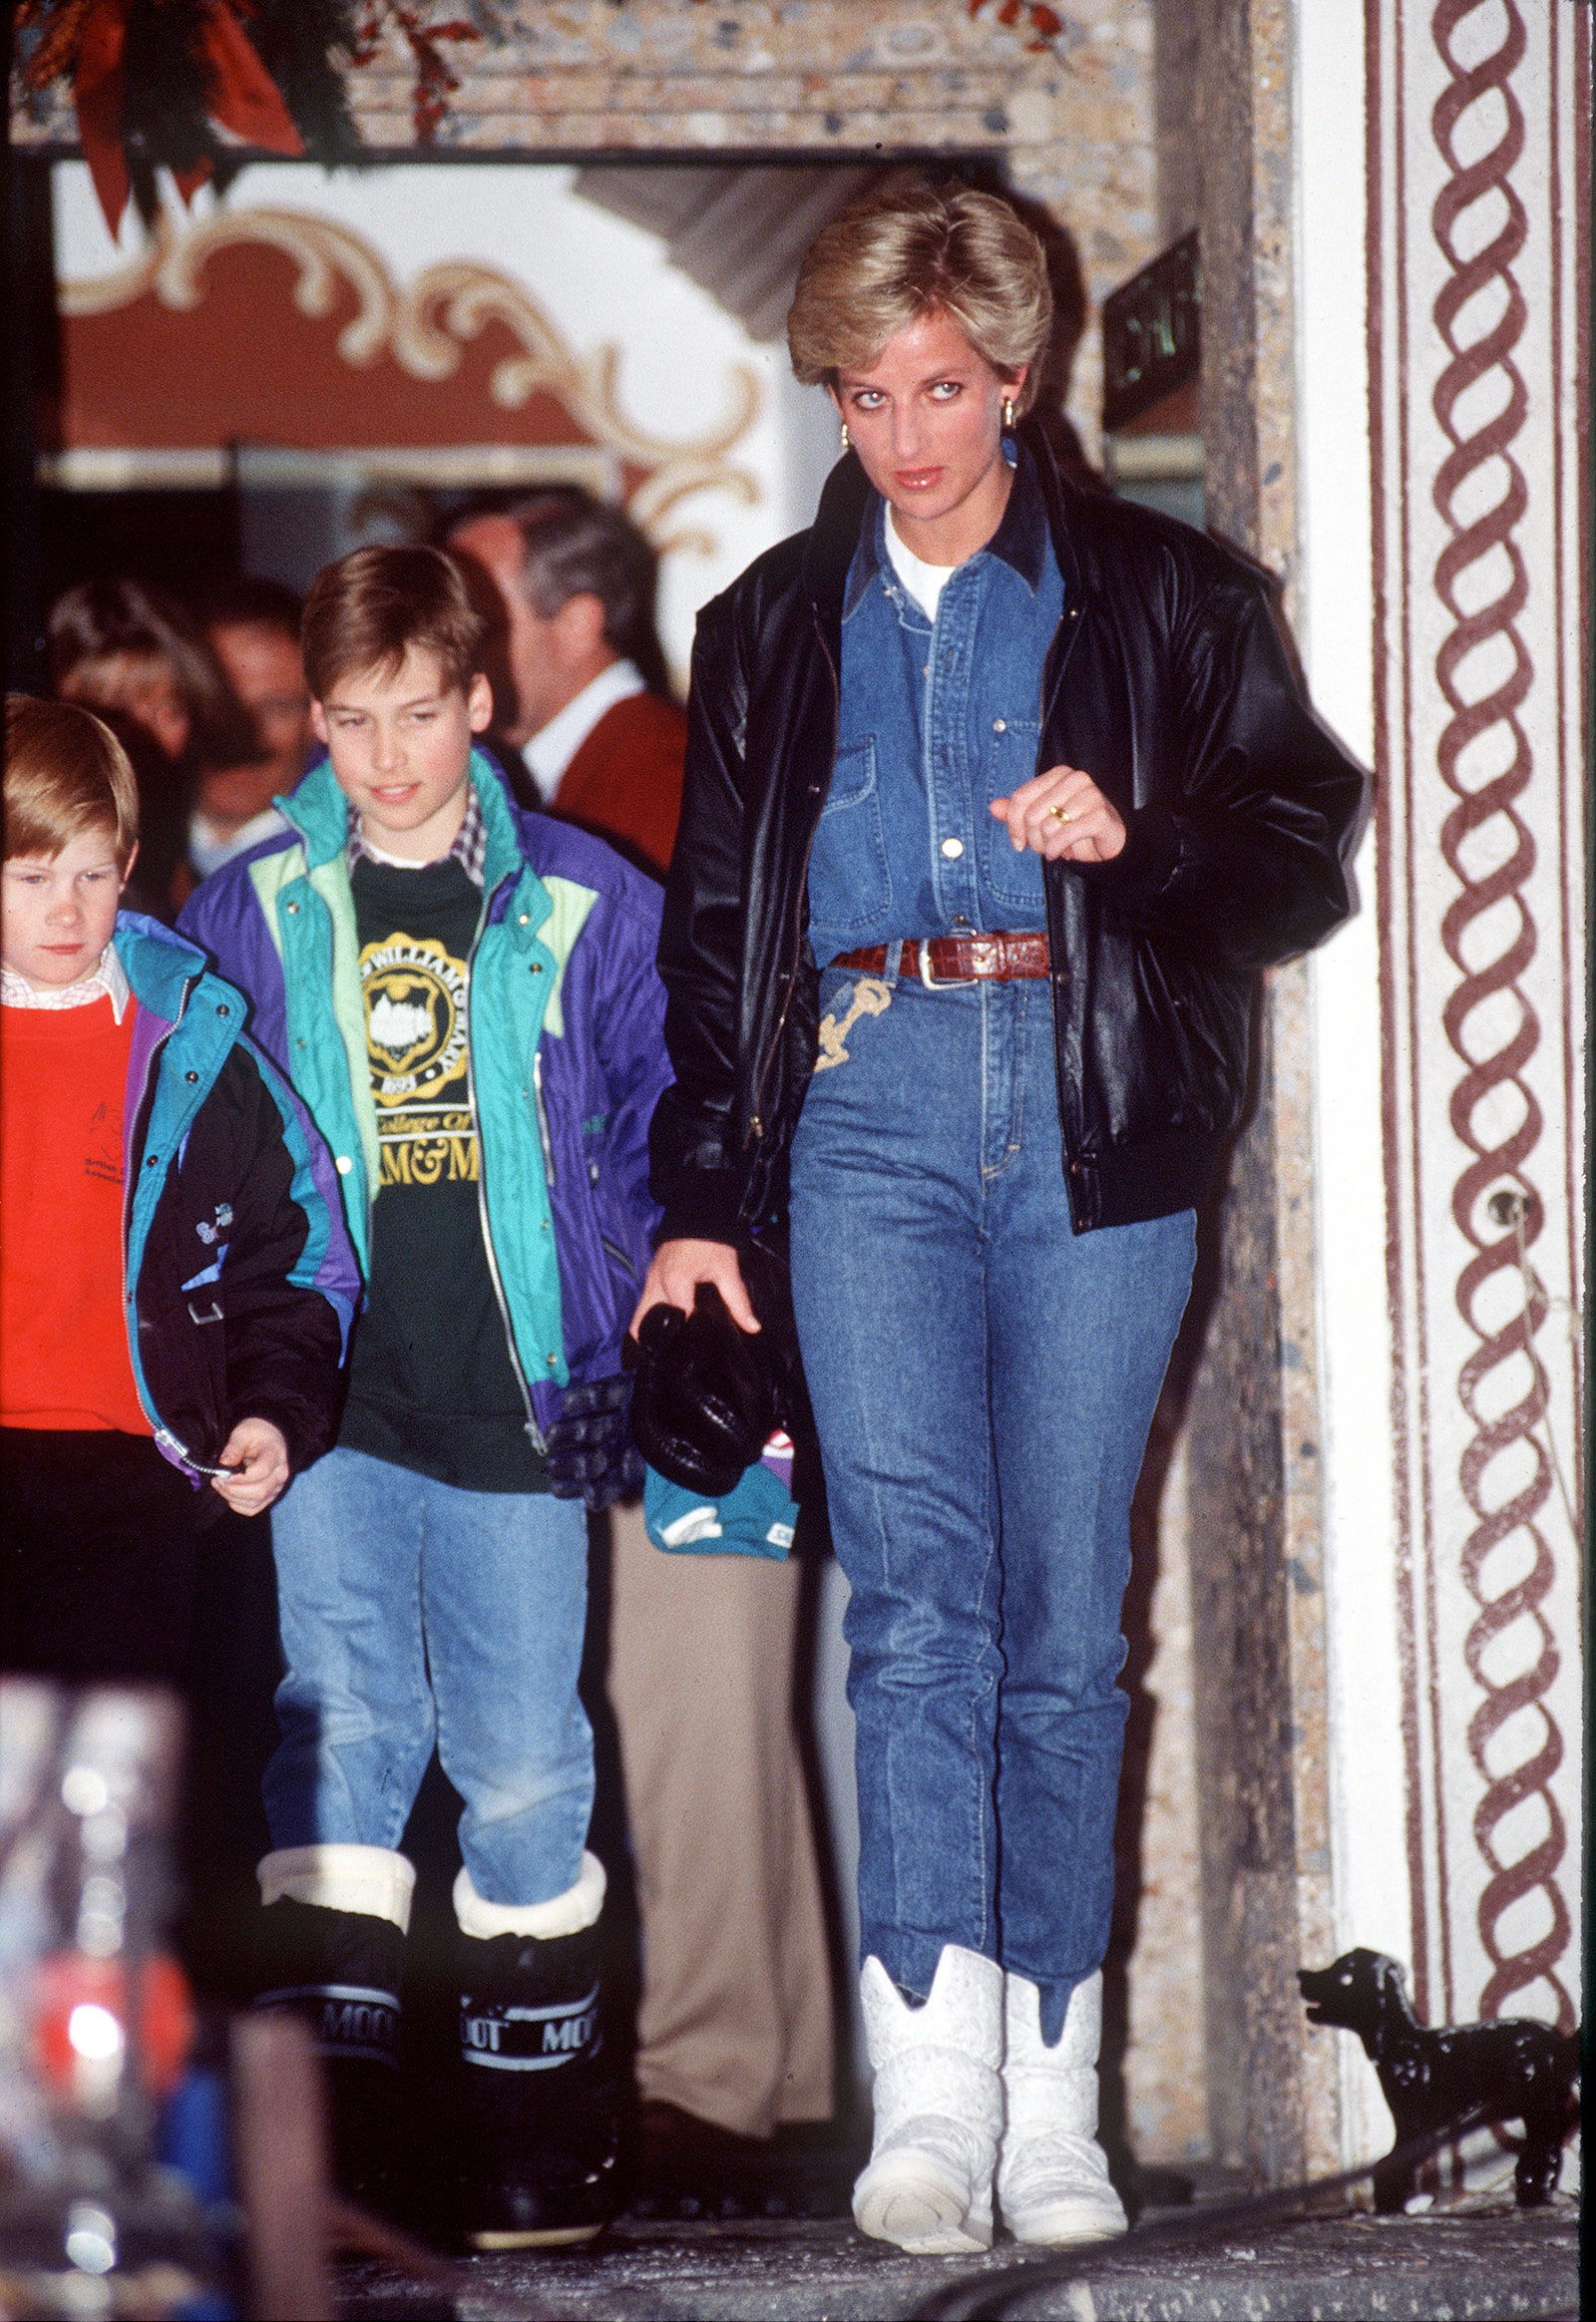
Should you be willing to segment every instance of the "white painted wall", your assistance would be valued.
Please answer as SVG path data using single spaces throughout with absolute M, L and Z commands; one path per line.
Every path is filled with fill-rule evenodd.
M 1328 1612 L 1332 1668 L 1333 1882 L 1338 1940 L 1412 1958 L 1397 1593 L 1401 1473 L 1386 1249 L 1388 1215 L 1432 1244 L 1430 1305 L 1403 1279 L 1413 1464 L 1422 1478 L 1425 1543 L 1413 1543 L 1415 1585 L 1430 1589 L 1423 1665 L 1409 1681 L 1425 1733 L 1421 1810 L 1445 1810 L 1452 1848 L 1425 1906 L 1452 1936 L 1451 2012 L 1467 2015 L 1485 1980 L 1474 1909 L 1487 1873 L 1470 1833 L 1483 1782 L 1465 1741 L 1480 1693 L 1461 1639 L 1482 1601 L 1465 1593 L 1461 1567 L 1476 1518 L 1464 1502 L 1458 1464 L 1471 1426 L 1459 1408 L 1459 1365 L 1480 1342 L 1458 1323 L 1452 1289 L 1469 1252 L 1451 1226 L 1452 1185 L 1466 1157 L 1447 1110 L 1460 1067 L 1441 1036 L 1442 1006 L 1458 985 L 1440 931 L 1459 884 L 1441 860 L 1437 646 L 1451 622 L 1435 602 L 1435 560 L 1449 539 L 1431 489 L 1446 450 L 1431 400 L 1446 355 L 1431 309 L 1446 273 L 1431 216 L 1441 180 L 1432 113 L 1445 76 L 1428 12 L 1377 11 L 1383 90 L 1405 75 L 1398 182 L 1391 150 L 1378 157 L 1385 205 L 1382 307 L 1389 452 L 1388 507 L 1401 512 L 1408 583 L 1387 608 L 1394 725 L 1414 754 L 1413 796 L 1393 795 L 1397 838 L 1411 817 L 1415 894 L 1398 881 L 1386 937 L 1403 993 L 1407 942 L 1417 963 L 1412 1074 L 1399 1169 L 1386 1186 L 1382 1134 L 1381 933 L 1374 914 L 1375 834 L 1359 855 L 1363 913 L 1312 961 Z M 1574 178 L 1571 13 L 1525 11 L 1529 46 L 1513 86 L 1526 130 L 1512 169 L 1529 225 L 1514 273 L 1525 304 L 1513 360 L 1528 389 L 1510 444 L 1526 486 L 1515 538 L 1529 582 L 1517 624 L 1537 680 L 1517 714 L 1537 776 L 1521 802 L 1540 866 L 1528 905 L 1539 943 L 1516 976 L 1537 1013 L 1540 1041 L 1521 1071 L 1545 1126 L 1529 1164 L 1548 1217 L 1533 1263 L 1563 1311 L 1578 1311 L 1579 1196 L 1558 1182 L 1579 1130 L 1562 1117 L 1561 1044 L 1579 1041 L 1581 1005 L 1578 816 L 1578 640 L 1555 622 L 1556 541 L 1577 538 L 1567 480 L 1577 432 L 1566 203 Z M 1295 161 L 1300 495 L 1304 583 L 1299 632 L 1318 710 L 1367 764 L 1374 748 L 1375 544 L 1367 325 L 1365 12 L 1339 0 L 1295 0 Z M 1558 1654 L 1544 1703 L 1491 1745 L 1492 1781 L 1532 1757 L 1546 1729 L 1561 1735 L 1565 1756 L 1547 1788 L 1501 1819 L 1494 1842 L 1510 1864 L 1528 1855 L 1556 1797 L 1568 1835 L 1560 1891 L 1578 1916 L 1579 1556 L 1571 1519 L 1554 1494 L 1537 1520 L 1557 1559 L 1537 1616 Z M 1350 2039 L 1342 2041 L 1349 2162 L 1382 2149 L 1392 2131 L 1373 2074 Z M 1551 1378 L 1553 1442 L 1571 1445 L 1578 1423 L 1575 1375 L 1554 1310 L 1537 1347 Z M 1494 61 L 1506 18 L 1481 8 L 1456 31 L 1458 66 Z M 1498 136 L 1499 94 L 1487 92 L 1457 129 L 1457 151 L 1473 160 Z M 1521 1618 L 1498 1650 L 1495 1684 L 1538 1661 L 1541 1633 Z M 1537 1935 L 1548 1904 L 1536 1888 L 1498 1931 L 1510 1948 Z M 1468 604 L 1492 604 L 1503 580 L 1477 553 L 1457 587 Z M 1476 249 L 1496 226 L 1496 192 L 1458 226 L 1459 242 Z M 1505 393 L 1505 374 L 1488 372 L 1462 425 L 1473 429 Z M 1545 1984 L 1519 1988 L 1506 2013 L 1544 2014 L 1555 1995 Z M 1475 748 L 1474 782 L 1507 746 L 1500 718 Z M 1493 963 L 1506 941 L 1497 926 L 1470 940 L 1469 965 Z M 1501 490 L 1500 460 L 1466 504 L 1477 520 Z M 1500 680 L 1481 652 L 1462 686 L 1473 700 Z M 1491 1057 L 1503 1027 L 1470 1022 L 1470 1056 Z M 1471 347 L 1488 325 L 1479 301 L 1457 324 Z M 1513 1575 L 1499 1562 L 1481 1583 L 1493 1605 Z M 1558 1972 L 1577 1991 L 1577 1926 Z M 1481 1396 L 1495 1413 L 1508 1396 L 1493 1374 Z M 1406 204 L 1404 249 L 1394 248 L 1396 199 Z M 1492 1476 L 1485 1497 L 1505 1505 L 1508 1486 Z M 1386 139 L 1399 117 L 1387 94 Z
M 1404 1836 L 1390 1343 L 1387 1311 L 1375 831 L 1368 829 L 1358 858 L 1359 916 L 1311 959 L 1328 1624 L 1331 1672 L 1333 1883 L 1338 1950 L 1362 1944 L 1408 1962 L 1412 1949 Z M 1362 12 L 1338 0 L 1298 0 L 1295 47 L 1299 492 L 1302 580 L 1298 634 L 1317 711 L 1367 767 L 1375 750 L 1370 445 L 1365 317 L 1365 141 Z M 1339 2035 L 1348 2164 L 1390 2146 L 1390 2122 L 1373 2073 L 1353 2040 Z

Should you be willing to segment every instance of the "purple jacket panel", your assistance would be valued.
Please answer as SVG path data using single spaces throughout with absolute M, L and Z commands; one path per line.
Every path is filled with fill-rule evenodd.
M 649 1260 L 660 1211 L 648 1192 L 647 1131 L 654 1107 L 672 1075 L 663 1040 L 664 991 L 655 967 L 662 892 L 602 841 L 546 816 L 511 806 L 519 854 L 539 877 L 557 877 L 591 891 L 595 899 L 563 968 L 558 1034 L 546 1023 L 537 1047 L 543 1128 L 548 1138 L 549 1194 L 561 1280 L 564 1350 L 572 1383 L 590 1383 L 620 1369 L 621 1346 Z M 249 998 L 251 1036 L 291 1080 L 282 961 L 247 872 L 250 863 L 303 842 L 296 832 L 274 836 L 201 883 L 182 914 L 181 931 L 207 952 Z M 528 1383 L 539 1423 L 545 1430 L 561 1412 L 562 1389 L 534 1378 Z M 489 897 L 488 922 L 503 921 L 518 882 L 501 877 Z M 318 1175 L 337 1187 L 330 1154 L 317 1136 Z

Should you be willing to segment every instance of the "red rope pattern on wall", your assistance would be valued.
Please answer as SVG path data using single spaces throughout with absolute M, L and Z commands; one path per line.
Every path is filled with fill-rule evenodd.
M 1433 584 L 1453 623 L 1436 656 L 1436 676 L 1451 714 L 1437 744 L 1439 773 L 1456 800 L 1441 828 L 1441 851 L 1460 888 L 1441 921 L 1442 944 L 1460 977 L 1442 1012 L 1446 1036 L 1463 1068 L 1450 1097 L 1451 1126 L 1473 1159 L 1457 1177 L 1450 1202 L 1456 1226 L 1474 1251 L 1455 1285 L 1456 1308 L 1479 1343 L 1458 1373 L 1458 1395 L 1473 1428 L 1458 1474 L 1475 1525 L 1461 1551 L 1463 1579 L 1480 1610 L 1465 1639 L 1465 1663 L 1484 1697 L 1468 1725 L 1469 1751 L 1484 1787 L 1472 1834 L 1489 1872 L 1476 1917 L 1491 1971 L 1478 2005 L 1485 2019 L 1499 2016 L 1512 1995 L 1544 1979 L 1557 1995 L 1559 2025 L 1572 2030 L 1576 2013 L 1555 1967 L 1570 1943 L 1569 1911 L 1557 1875 L 1566 1851 L 1566 1828 L 1550 1786 L 1565 1748 L 1545 1699 L 1560 1664 L 1543 1605 L 1556 1577 L 1552 1552 L 1537 1522 L 1553 1489 L 1551 1467 L 1537 1430 L 1545 1421 L 1548 1381 L 1535 1345 L 1548 1303 L 1521 1254 L 1543 1231 L 1543 1205 L 1526 1171 L 1542 1133 L 1541 1109 L 1522 1075 L 1540 1040 L 1540 1022 L 1518 980 L 1535 956 L 1538 931 L 1524 890 L 1535 863 L 1534 839 L 1515 808 L 1533 776 L 1532 753 L 1517 716 L 1535 673 L 1516 623 L 1529 591 L 1516 530 L 1527 509 L 1527 487 L 1509 448 L 1525 422 L 1527 391 L 1511 356 L 1526 324 L 1525 300 L 1511 270 L 1526 241 L 1526 213 L 1508 178 L 1523 149 L 1523 120 L 1510 81 L 1525 52 L 1525 31 L 1514 0 L 1495 0 L 1507 27 L 1496 53 L 1469 66 L 1457 61 L 1453 37 L 1481 0 L 1438 0 L 1431 34 L 1452 78 L 1433 109 L 1431 130 L 1450 175 L 1434 204 L 1431 227 L 1452 271 L 1433 303 L 1433 320 L 1450 357 L 1434 389 L 1433 409 L 1451 447 L 1434 478 L 1433 501 L 1452 536 L 1436 564 Z M 1533 1666 L 1503 1681 L 1486 1666 L 1491 1644 L 1516 1622 L 1539 1641 Z M 1502 1820 L 1530 1797 L 1542 1801 L 1547 1824 L 1538 1841 L 1505 1860 L 1496 1841 Z M 1508 1722 L 1526 1711 L 1539 1721 L 1538 1743 L 1511 1768 L 1492 1771 L 1487 1752 Z M 1510 763 L 1486 780 L 1470 784 L 1461 765 L 1469 746 L 1494 728 L 1511 744 Z M 1532 1549 L 1529 1571 L 1494 1595 L 1488 1593 L 1491 1552 L 1517 1531 Z M 1537 1891 L 1545 1897 L 1551 1924 L 1537 1939 L 1509 1949 L 1501 1921 Z M 1526 1208 L 1520 1227 L 1491 1238 L 1482 1222 L 1488 1192 L 1515 1186 Z M 1479 1008 L 1507 993 L 1516 1004 L 1516 1023 L 1481 1056 Z M 1511 850 L 1493 870 L 1470 869 L 1468 841 L 1495 819 Z M 1511 664 L 1488 691 L 1468 698 L 1464 663 L 1478 650 Z M 1492 149 L 1467 162 L 1457 157 L 1458 127 L 1477 104 L 1471 143 L 1494 121 L 1502 126 Z M 1465 212 L 1483 200 L 1502 221 L 1493 237 L 1469 256 Z M 1528 1468 L 1527 1479 L 1505 1499 L 1491 1492 L 1487 1473 L 1499 1459 Z M 1509 1408 L 1497 1409 L 1511 1378 L 1494 1376 L 1508 1363 L 1526 1368 L 1528 1384 Z M 1467 432 L 1459 406 L 1474 388 L 1492 413 Z M 1502 1115 L 1504 1092 L 1516 1099 L 1516 1126 L 1482 1130 L 1481 1121 Z M 1502 586 L 1483 603 L 1489 561 L 1506 569 Z M 1471 513 L 1496 476 L 1502 487 L 1490 509 Z M 1509 921 L 1501 935 L 1480 924 L 1490 912 Z

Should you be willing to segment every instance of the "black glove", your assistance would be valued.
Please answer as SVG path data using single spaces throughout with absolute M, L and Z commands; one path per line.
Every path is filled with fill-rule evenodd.
M 713 1285 L 699 1284 L 693 1314 L 662 1304 L 649 1310 L 639 1327 L 633 1433 L 650 1465 L 669 1479 L 710 1499 L 731 1491 L 746 1467 L 758 1459 L 779 1417 L 768 1333 L 746 1334 L 734 1323 Z
M 564 1499 L 582 1498 L 591 1511 L 603 1510 L 619 1499 L 640 1493 L 644 1479 L 643 1460 L 631 1440 L 630 1415 L 633 1379 L 623 1372 L 593 1383 L 574 1385 L 566 1390 L 559 1418 L 549 1428 L 546 1445 L 546 1467 L 552 1495 Z

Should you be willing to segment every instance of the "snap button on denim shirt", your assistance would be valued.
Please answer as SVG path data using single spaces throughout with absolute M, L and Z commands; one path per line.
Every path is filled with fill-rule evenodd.
M 989 804 L 1037 772 L 1043 665 L 1062 611 L 1063 591 L 1039 484 L 1027 452 L 1018 446 L 1015 478 L 1001 524 L 987 547 L 954 571 L 943 589 L 934 626 L 900 582 L 886 549 L 884 501 L 872 496 L 844 595 L 837 760 L 809 868 L 810 940 L 817 963 L 868 945 L 965 931 L 1029 930 L 1046 926 L 1041 858 L 1029 849 L 1017 854 Z

